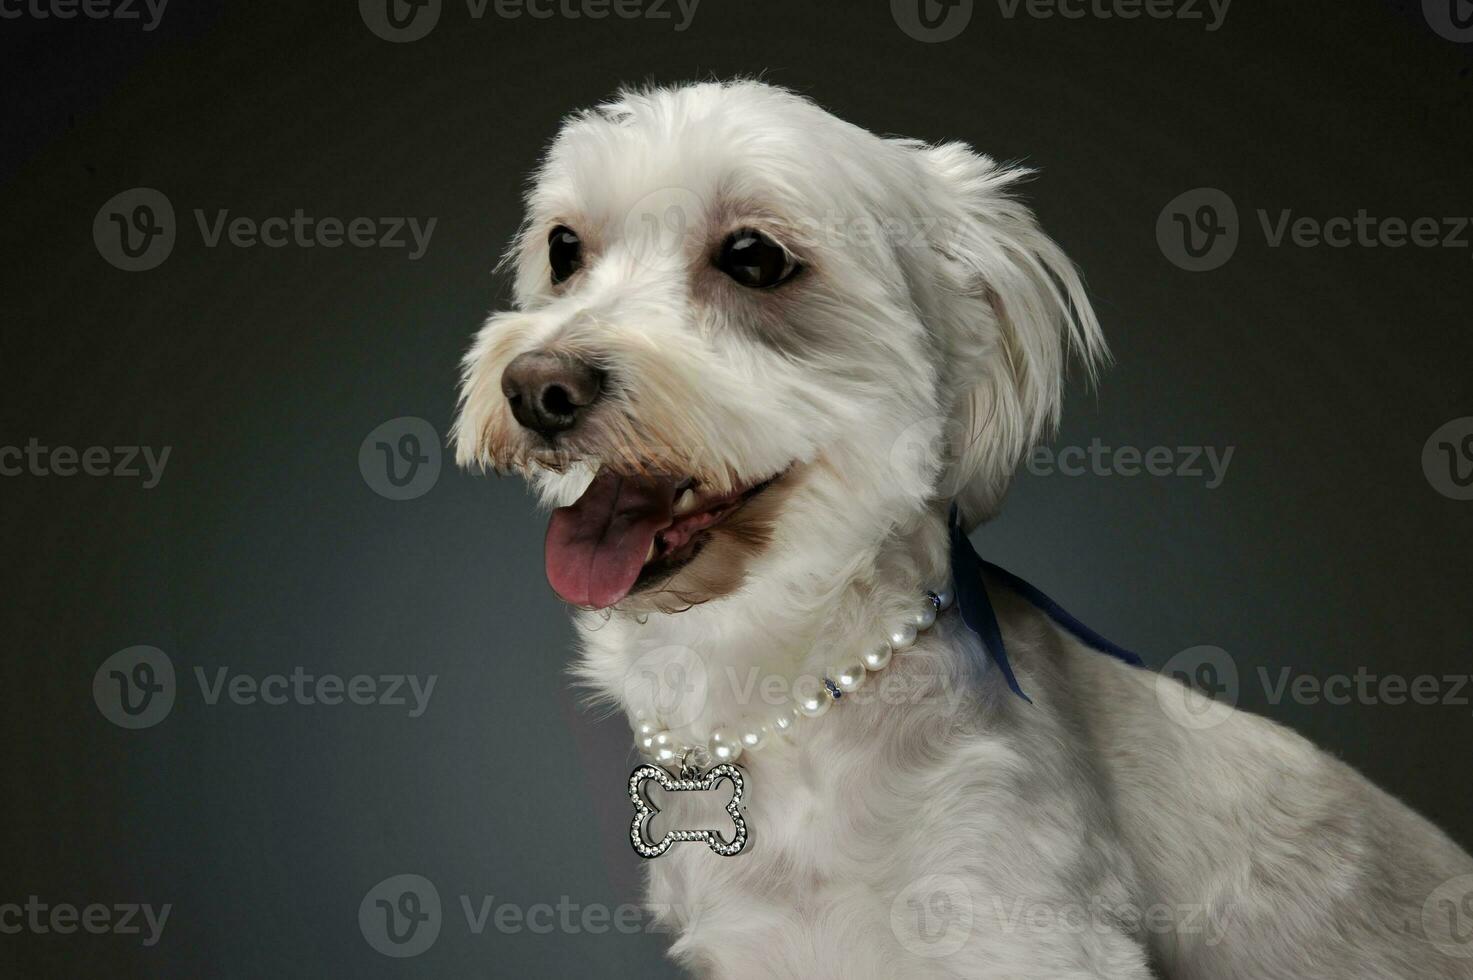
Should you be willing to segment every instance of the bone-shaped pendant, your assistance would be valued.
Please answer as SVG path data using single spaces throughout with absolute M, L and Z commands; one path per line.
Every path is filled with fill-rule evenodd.
M 629 777 L 629 795 L 635 811 L 631 827 L 631 841 L 636 852 L 644 858 L 655 858 L 665 853 L 673 843 L 680 841 L 703 841 L 719 856 L 734 856 L 742 851 L 748 839 L 747 827 L 740 811 L 743 799 L 744 783 L 741 771 L 734 764 L 724 763 L 714 767 L 702 776 L 694 779 L 675 779 L 663 768 L 648 764 L 637 767 Z M 659 810 L 648 798 L 645 784 L 652 779 L 668 792 L 709 791 L 723 780 L 729 780 L 733 787 L 733 796 L 725 808 L 735 824 L 735 837 L 729 841 L 715 830 L 670 830 L 657 842 L 651 843 L 645 834 L 650 822 Z

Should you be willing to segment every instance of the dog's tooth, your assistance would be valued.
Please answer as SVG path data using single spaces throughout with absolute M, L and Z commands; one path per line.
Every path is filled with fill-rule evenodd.
M 656 543 L 652 540 L 644 560 L 645 564 L 649 563 L 655 556 L 656 552 Z
M 676 501 L 673 510 L 674 514 L 678 516 L 683 515 L 690 512 L 696 508 L 698 501 L 697 494 L 691 489 L 686 489 Z

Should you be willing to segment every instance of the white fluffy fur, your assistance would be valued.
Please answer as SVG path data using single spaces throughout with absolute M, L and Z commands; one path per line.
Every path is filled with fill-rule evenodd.
M 1056 421 L 1070 348 L 1093 370 L 1106 348 L 1075 270 L 1014 195 L 1022 174 L 954 143 L 936 147 L 870 135 L 789 92 L 741 81 L 632 92 L 566 122 L 531 190 L 527 222 L 512 254 L 518 306 L 489 320 L 468 357 L 456 440 L 461 463 L 524 469 L 551 505 L 576 499 L 599 462 L 640 459 L 738 485 L 794 466 L 794 485 L 771 536 L 734 592 L 674 614 L 631 601 L 609 614 L 585 613 L 580 677 L 624 711 L 677 719 L 693 739 L 768 711 L 752 679 L 819 673 L 866 645 L 945 575 L 944 506 L 955 496 L 973 525 L 996 512 L 1019 459 Z M 1008 694 L 952 614 L 871 682 L 890 696 L 852 699 L 741 760 L 751 780 L 749 851 L 727 860 L 687 843 L 649 865 L 649 896 L 677 929 L 671 954 L 697 974 L 714 977 L 1261 978 L 1265 980 L 1473 977 L 1473 961 L 1446 954 L 1447 934 L 1424 935 L 1423 905 L 1442 881 L 1473 871 L 1471 859 L 1428 823 L 1289 731 L 1244 713 L 1203 731 L 1178 724 L 1161 707 L 1178 685 L 1082 648 L 1001 586 L 992 589 L 1009 650 L 1032 706 Z M 554 471 L 515 428 L 497 386 L 502 368 L 515 355 L 549 345 L 594 358 L 620 379 L 613 404 Z M 807 266 L 802 276 L 767 295 L 744 291 L 709 268 L 708 250 L 734 226 L 765 228 Z M 587 267 L 561 289 L 549 284 L 545 236 L 565 222 L 586 240 Z M 649 210 L 679 218 L 675 248 L 642 248 L 634 231 Z M 673 824 L 701 825 L 684 800 L 669 800 Z M 956 950 L 913 934 L 945 926 Z

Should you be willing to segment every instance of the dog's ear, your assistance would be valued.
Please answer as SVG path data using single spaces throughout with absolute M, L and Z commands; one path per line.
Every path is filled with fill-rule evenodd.
M 1058 422 L 1068 356 L 1077 351 L 1091 379 L 1108 357 L 1104 339 L 1076 268 L 1056 243 L 1041 230 L 1032 212 L 1015 197 L 1016 185 L 1029 175 L 1028 170 L 1003 166 L 959 143 L 915 148 L 929 177 L 930 246 L 941 273 L 927 276 L 918 301 L 938 335 L 943 403 L 950 401 L 949 452 L 938 494 L 958 501 L 968 529 L 995 515 L 1017 466 L 1039 439 L 1052 433 Z

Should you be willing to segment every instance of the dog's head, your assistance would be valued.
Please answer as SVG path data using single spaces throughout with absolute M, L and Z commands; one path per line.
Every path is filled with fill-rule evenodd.
M 1099 330 L 1072 265 L 1011 194 L 1022 174 L 956 144 L 936 146 L 874 136 L 785 91 L 752 81 L 633 92 L 566 121 L 529 193 L 527 219 L 507 261 L 515 270 L 516 310 L 491 316 L 467 356 L 455 442 L 460 463 L 523 472 L 554 507 L 545 546 L 548 578 L 562 597 L 578 606 L 672 609 L 722 596 L 792 557 L 822 570 L 861 567 L 894 530 L 933 518 L 955 497 L 972 524 L 994 512 L 1021 457 L 1057 418 L 1068 347 L 1073 343 L 1091 366 L 1105 354 Z

